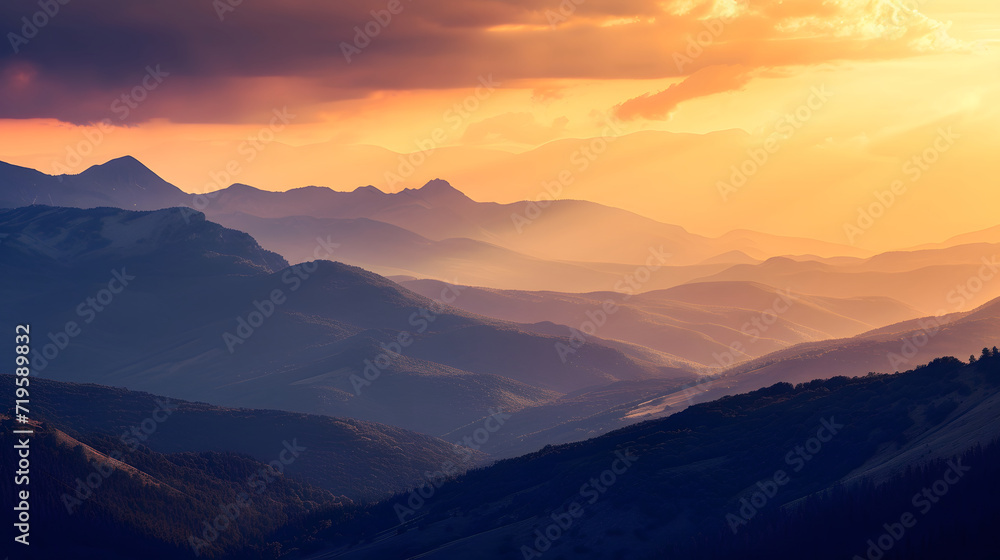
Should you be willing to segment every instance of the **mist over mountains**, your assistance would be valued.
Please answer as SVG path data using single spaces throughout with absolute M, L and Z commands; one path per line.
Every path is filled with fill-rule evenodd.
M 475 202 L 444 181 L 435 179 L 423 187 L 390 194 L 366 186 L 347 193 L 319 187 L 306 187 L 271 193 L 240 184 L 202 195 L 188 195 L 164 181 L 135 159 L 127 156 L 91 168 L 77 175 L 53 177 L 36 171 L 4 164 L 0 178 L 14 187 L 0 195 L 0 206 L 15 207 L 33 204 L 82 207 L 113 206 L 127 209 L 144 210 L 189 206 L 225 225 L 240 224 L 266 246 L 283 247 L 291 261 L 305 261 L 317 235 L 353 239 L 355 243 L 341 243 L 350 256 L 377 267 L 372 270 L 386 274 L 417 272 L 423 275 L 464 272 L 481 281 L 506 268 L 510 277 L 497 276 L 503 287 L 539 289 L 536 275 L 592 287 L 588 290 L 612 288 L 617 277 L 646 262 L 652 253 L 658 256 L 656 264 L 673 267 L 696 265 L 705 261 L 738 262 L 761 260 L 780 254 L 861 254 L 851 247 L 740 231 L 713 240 L 627 212 L 583 201 L 559 200 L 542 208 L 534 203 L 500 204 Z M 717 263 L 676 273 L 684 280 L 726 268 Z M 462 267 L 445 268 L 437 260 L 457 260 L 467 263 Z M 675 285 L 679 279 L 652 280 L 656 286 Z M 413 252 L 413 248 L 423 252 L 401 261 L 392 257 Z M 600 234 L 589 224 L 601 224 Z M 476 267 L 488 271 L 475 274 Z M 383 254 L 391 246 L 394 253 Z
M 986 0 L 679 0 L 511 2 L 173 0 L 169 2 L 11 0 L 0 4 L 9 50 L 0 51 L 0 499 L 0 560 L 996 560 L 1000 548 L 1000 228 L 991 179 L 1000 175 L 1000 4 Z
M 186 221 L 181 209 L 139 213 L 108 209 L 84 210 L 35 206 L 0 213 L 0 231 L 8 233 L 0 252 L 11 273 L 2 282 L 3 310 L 11 316 L 28 316 L 51 332 L 49 356 L 39 351 L 32 360 L 41 374 L 60 380 L 97 382 L 221 404 L 353 416 L 437 434 L 450 431 L 487 415 L 490 408 L 512 411 L 565 392 L 626 379 L 693 377 L 690 373 L 646 353 L 594 343 L 580 349 L 578 361 L 562 362 L 555 348 L 560 339 L 531 332 L 512 323 L 472 315 L 411 292 L 379 276 L 351 266 L 321 260 L 289 267 L 280 257 L 262 250 L 249 236 L 191 216 Z M 23 275 L 34 274 L 51 261 L 59 273 L 27 287 Z M 106 300 L 100 299 L 104 284 L 111 290 Z
M 525 223 L 527 204 L 476 203 L 443 180 L 390 195 L 368 186 L 347 193 L 311 186 L 278 194 L 239 184 L 205 196 L 183 193 L 128 156 L 71 176 L 54 177 L 3 163 L 0 172 L 0 314 L 33 325 L 32 378 L 48 524 L 73 524 L 74 541 L 47 553 L 116 558 L 143 549 L 149 558 L 190 558 L 196 549 L 218 558 L 499 558 L 547 551 L 588 558 L 671 555 L 724 558 L 748 549 L 789 554 L 766 536 L 848 511 L 853 500 L 872 500 L 874 481 L 905 488 L 959 457 L 989 465 L 996 452 L 996 344 L 1000 333 L 1000 286 L 991 231 L 936 246 L 874 255 L 817 242 L 740 231 L 712 239 L 603 205 L 556 200 Z M 809 429 L 835 419 L 846 428 L 812 470 L 789 485 L 747 532 L 728 536 L 727 517 Z M 240 529 L 191 547 L 202 520 L 238 498 L 247 480 L 281 453 L 300 444 L 310 450 L 283 470 Z M 957 505 L 979 503 L 967 488 L 939 515 L 974 524 Z M 96 469 L 107 486 L 84 500 L 73 486 Z M 927 546 L 944 547 L 961 528 L 942 521 Z M 579 483 L 614 472 L 622 481 L 580 489 Z M 589 501 L 580 517 L 566 510 L 575 494 Z M 116 545 L 87 537 L 115 526 Z M 556 539 L 544 535 L 559 520 L 572 519 Z M 982 466 L 973 478 L 984 487 L 994 466 Z M 155 511 L 131 512 L 128 503 L 158 504 Z M 64 493 L 79 500 L 79 517 L 66 507 Z M 976 534 L 967 540 L 970 557 L 983 546 Z
M 641 282 L 633 279 L 628 284 L 633 291 L 665 289 L 694 281 L 754 281 L 782 289 L 829 297 L 889 297 L 916 308 L 923 314 L 967 310 L 1000 295 L 998 285 L 987 283 L 974 293 L 952 293 L 958 284 L 978 274 L 984 263 L 994 262 L 999 238 L 989 232 L 954 239 L 954 243 L 872 256 L 848 246 L 739 230 L 714 239 L 609 207 L 583 201 L 559 200 L 542 206 L 533 202 L 505 204 L 475 202 L 441 179 L 421 187 L 390 194 L 369 186 L 343 193 L 320 187 L 295 188 L 285 192 L 269 192 L 238 184 L 208 194 L 190 195 L 167 183 L 135 159 L 125 156 L 74 175 L 54 176 L 7 164 L 0 165 L 0 177 L 8 187 L 0 195 L 0 208 L 38 204 L 80 207 L 110 206 L 140 211 L 185 206 L 201 212 L 217 223 L 251 233 L 262 246 L 296 263 L 315 259 L 317 239 L 326 239 L 335 259 L 387 276 L 410 276 L 502 289 L 583 292 L 621 290 L 623 281 L 641 265 L 661 266 Z

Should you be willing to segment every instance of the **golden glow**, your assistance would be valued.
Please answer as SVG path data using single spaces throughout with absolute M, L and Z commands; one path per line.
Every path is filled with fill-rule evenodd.
M 634 16 L 593 13 L 586 3 L 554 27 L 541 9 L 513 22 L 482 26 L 478 42 L 496 49 L 482 69 L 470 69 L 463 86 L 379 88 L 331 100 L 305 77 L 233 82 L 232 88 L 256 88 L 255 97 L 239 98 L 256 109 L 239 122 L 187 124 L 158 119 L 115 129 L 93 144 L 94 129 L 47 119 L 0 120 L 0 160 L 50 172 L 82 152 L 73 172 L 124 154 L 134 155 L 166 179 L 191 192 L 213 188 L 213 174 L 240 155 L 239 146 L 267 125 L 268 103 L 287 91 L 316 91 L 288 110 L 300 115 L 231 180 L 275 191 L 314 183 L 345 191 L 367 183 L 392 192 L 443 177 L 475 199 L 507 202 L 538 197 L 544 183 L 568 168 L 574 176 L 561 195 L 616 206 L 711 236 L 740 228 L 847 243 L 845 229 L 896 180 L 907 180 L 907 190 L 862 234 L 853 239 L 860 247 L 882 250 L 910 246 L 996 225 L 1000 100 L 1000 5 L 986 0 L 935 2 L 844 1 L 833 4 L 816 1 L 687 2 L 637 2 Z M 719 185 L 772 136 L 780 147 L 729 197 L 720 196 Z M 677 72 L 675 54 L 684 54 L 690 40 L 718 16 L 736 19 Z M 939 130 L 950 128 L 959 138 L 912 182 L 905 165 L 934 145 Z M 585 167 L 574 155 L 608 130 L 608 116 L 617 112 L 623 119 L 603 152 Z M 807 105 L 817 86 L 832 94 L 792 129 L 780 126 L 784 117 Z M 24 64 L 0 76 L 9 88 L 28 87 L 37 74 Z M 435 150 L 410 174 L 399 174 L 400 156 L 431 146 Z M 634 42 L 646 42 L 649 59 L 622 58 L 618 53 L 633 52 Z M 476 72 L 503 85 L 485 93 Z M 602 42 L 584 61 L 579 46 Z M 730 52 L 749 53 L 737 65 L 727 62 Z M 367 51 L 355 64 L 382 60 Z M 515 62 L 521 74 L 512 79 L 504 74 Z M 551 64 L 551 57 L 564 57 L 565 66 Z

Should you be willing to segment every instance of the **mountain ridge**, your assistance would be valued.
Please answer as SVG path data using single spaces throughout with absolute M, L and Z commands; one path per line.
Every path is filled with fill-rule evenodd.
M 275 201 L 273 194 L 286 193 L 292 197 L 306 197 L 298 212 L 285 212 L 281 214 L 254 214 L 263 217 L 285 217 L 302 214 L 308 215 L 317 208 L 316 197 L 343 200 L 353 194 L 362 194 L 407 205 L 419 201 L 433 200 L 440 203 L 445 200 L 450 204 L 458 206 L 459 213 L 450 214 L 459 223 L 464 222 L 463 214 L 471 212 L 475 214 L 487 209 L 503 209 L 502 220 L 491 216 L 492 228 L 499 227 L 501 223 L 510 221 L 509 214 L 523 212 L 531 202 L 525 201 L 508 204 L 476 202 L 445 180 L 435 179 L 416 189 L 407 189 L 394 193 L 387 193 L 373 187 L 373 191 L 357 189 L 353 191 L 338 191 L 325 187 L 302 187 L 281 191 L 266 191 L 252 187 L 254 191 L 247 191 L 241 187 L 235 191 L 231 188 L 244 184 L 237 183 L 213 192 L 198 195 L 187 193 L 164 181 L 132 156 L 123 156 L 102 164 L 94 165 L 78 175 L 61 175 L 56 185 L 37 185 L 27 193 L 12 197 L 0 191 L 0 206 L 20 206 L 36 202 L 39 196 L 47 197 L 54 195 L 64 198 L 67 202 L 51 199 L 47 203 L 58 205 L 93 207 L 107 204 L 112 196 L 94 184 L 92 179 L 107 179 L 131 193 L 123 200 L 121 206 L 133 209 L 153 209 L 157 206 L 192 206 L 199 210 L 217 213 L 215 206 L 238 191 L 243 197 L 249 194 Z M 684 227 L 659 222 L 633 213 L 592 202 L 564 200 L 565 205 L 586 204 L 588 208 L 599 208 L 639 219 L 650 226 L 661 228 L 669 236 L 689 236 L 691 244 L 713 239 L 689 233 Z M 739 230 L 715 239 L 717 243 L 729 239 L 752 237 L 775 240 L 787 239 L 792 245 L 808 241 L 820 247 L 834 247 L 826 242 L 753 233 L 748 230 Z M 412 216 L 400 223 L 401 216 L 388 214 L 383 217 L 396 224 L 427 236 L 434 223 L 414 221 Z M 740 239 L 737 244 L 750 244 L 745 247 L 724 247 L 711 254 L 701 254 L 692 264 L 737 249 L 761 254 L 755 246 L 759 241 Z M 146 198 L 133 196 L 137 187 L 145 187 L 129 180 L 136 175 L 143 175 L 149 184 Z M 430 235 L 429 238 L 460 237 L 459 233 L 471 234 L 475 239 L 488 240 L 477 236 L 478 227 L 464 230 L 455 230 L 456 235 Z M 44 178 L 55 180 L 57 178 L 26 168 L 16 168 L 24 172 L 33 172 L 34 181 L 46 182 Z M 66 188 L 60 188 L 62 183 L 86 192 L 75 198 Z M 840 251 L 849 253 L 858 251 L 848 246 L 837 246 Z M 205 197 L 206 205 L 195 203 L 195 197 Z M 0 174 L 0 180 L 14 184 L 13 177 L 5 180 Z M 345 215 L 325 217 L 363 217 Z M 505 233 L 508 243 L 513 239 Z M 257 212 L 264 212 L 264 208 L 258 208 Z M 50 192 L 43 192 L 46 186 Z M 114 185 L 112 192 L 119 187 Z
M 489 408 L 513 411 L 549 401 L 569 391 L 625 379 L 693 378 L 691 370 L 638 348 L 594 340 L 576 352 L 573 360 L 561 361 L 556 346 L 566 340 L 511 323 L 469 313 L 445 303 L 456 294 L 438 294 L 437 300 L 416 294 L 379 275 L 351 265 L 325 260 L 297 264 L 253 262 L 259 248 L 247 234 L 234 232 L 235 243 L 226 242 L 225 229 L 209 221 L 188 221 L 178 209 L 140 213 L 125 210 L 30 207 L 0 212 L 0 230 L 15 240 L 0 246 L 0 254 L 12 273 L 0 279 L 0 311 L 57 327 L 71 323 L 85 328 L 74 340 L 46 360 L 38 347 L 33 357 L 38 372 L 57 380 L 123 385 L 173 397 L 232 406 L 280 409 L 376 421 L 437 435 L 482 418 Z M 37 263 L 58 258 L 64 239 L 73 239 L 74 259 L 63 259 L 61 273 L 26 287 L 22 274 L 38 274 Z M 109 271 L 132 277 L 129 284 L 98 310 L 85 304 L 109 284 Z M 99 234 L 67 236 L 70 231 L 102 232 L 109 229 L 134 232 L 117 236 L 120 243 L 105 251 L 110 242 Z M 152 229 L 126 226 L 151 219 Z M 183 232 L 172 237 L 156 234 L 160 230 Z

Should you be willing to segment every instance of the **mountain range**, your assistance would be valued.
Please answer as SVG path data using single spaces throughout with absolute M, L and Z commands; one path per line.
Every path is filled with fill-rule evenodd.
M 1 315 L 32 324 L 32 406 L 45 524 L 72 526 L 70 538 L 39 553 L 84 558 L 189 558 L 193 555 L 223 558 L 439 558 L 549 555 L 586 558 L 653 557 L 787 557 L 805 539 L 824 539 L 815 527 L 839 522 L 841 536 L 815 557 L 848 557 L 893 509 L 891 504 L 858 512 L 856 504 L 900 496 L 958 460 L 979 466 L 933 515 L 938 532 L 897 551 L 901 559 L 963 541 L 962 558 L 989 558 L 981 527 L 992 518 L 972 516 L 995 488 L 1000 322 L 1000 291 L 989 230 L 935 246 L 872 255 L 825 244 L 740 231 L 715 239 L 582 200 L 553 202 L 527 223 L 512 218 L 531 204 L 476 203 L 442 180 L 391 195 L 369 186 L 345 193 L 312 186 L 277 194 L 238 184 L 201 197 L 184 193 L 127 156 L 76 175 L 56 177 L 0 164 Z M 258 473 L 270 473 L 263 499 L 231 530 L 209 539 L 201 524 L 235 501 Z M 790 462 L 786 453 L 815 435 L 823 446 Z M 802 464 L 790 482 L 769 486 L 777 470 Z M 98 473 L 103 488 L 73 488 Z M 759 490 L 770 506 L 745 507 Z M 8 439 L 12 412 L 0 414 Z M 121 505 L 147 503 L 141 512 Z
M 689 260 L 715 254 L 698 264 L 660 267 L 619 263 L 553 260 L 527 255 L 481 239 L 522 241 L 505 222 L 513 206 L 474 202 L 443 181 L 390 195 L 367 186 L 345 194 L 313 186 L 275 194 L 239 184 L 198 198 L 164 182 L 134 158 L 124 157 L 73 176 L 54 177 L 9 165 L 0 166 L 0 176 L 18 188 L 0 191 L 0 204 L 13 206 L 43 199 L 81 206 L 182 207 L 136 213 L 100 208 L 85 211 L 37 206 L 2 213 L 0 255 L 24 277 L 35 274 L 40 261 L 62 272 L 42 275 L 28 291 L 13 276 L 0 290 L 12 314 L 43 311 L 47 321 L 58 328 L 79 315 L 79 307 L 120 269 L 144 278 L 120 296 L 130 303 L 97 313 L 84 308 L 84 319 L 101 319 L 43 370 L 55 379 L 98 382 L 228 405 L 276 408 L 383 422 L 433 435 L 457 434 L 498 410 L 527 412 L 485 448 L 507 454 L 589 437 L 651 415 L 661 415 L 706 398 L 764 386 L 810 355 L 817 371 L 858 374 L 883 368 L 877 353 L 848 352 L 879 332 L 884 347 L 901 346 L 913 333 L 906 323 L 936 312 L 962 309 L 998 290 L 985 281 L 959 305 L 947 290 L 955 278 L 979 277 L 991 245 L 962 245 L 862 257 L 770 256 L 751 246 L 764 240 L 780 248 L 804 248 L 803 242 L 739 231 L 714 241 L 600 205 L 563 200 L 545 209 L 564 218 L 536 220 L 555 235 L 591 235 L 568 225 L 586 214 L 593 221 L 621 225 L 626 235 L 665 241 Z M 564 291 L 511 290 L 432 280 L 442 270 L 448 276 L 493 280 L 530 278 L 561 285 Z M 992 325 L 967 339 L 941 336 L 920 358 L 974 352 L 994 334 Z M 352 262 L 370 270 L 387 269 L 398 284 L 361 269 L 316 259 Z M 815 348 L 840 348 L 850 356 L 827 363 Z M 246 322 L 259 307 L 275 309 L 258 328 Z M 218 226 L 191 205 L 254 235 Z M 603 291 L 574 293 L 599 275 Z M 140 317 L 158 317 L 140 333 L 130 327 Z M 272 291 L 280 290 L 283 303 L 267 302 Z M 416 269 L 425 270 L 425 280 L 409 276 Z M 409 335 L 406 347 L 393 339 Z M 530 244 L 549 237 L 532 234 Z
M 619 343 L 596 342 L 578 350 L 579 360 L 561 362 L 557 347 L 562 338 L 540 334 L 513 323 L 477 316 L 419 295 L 362 269 L 324 260 L 289 267 L 281 257 L 260 248 L 249 236 L 204 220 L 200 214 L 185 216 L 182 209 L 140 212 L 103 208 L 88 210 L 35 206 L 0 212 L 0 256 L 8 272 L 0 281 L 1 308 L 6 316 L 30 317 L 51 348 L 37 348 L 32 360 L 40 375 L 58 380 L 95 382 L 219 404 L 344 416 L 388 423 L 436 435 L 487 417 L 491 408 L 511 412 L 585 387 L 632 379 L 694 378 L 689 369 L 643 349 Z M 24 278 L 42 277 L 26 286 Z M 445 291 L 439 298 L 456 298 Z
M 0 163 L 0 207 L 14 208 L 34 204 L 88 208 L 106 206 L 137 210 L 187 207 L 201 212 L 217 223 L 249 233 L 266 249 L 279 253 L 292 263 L 314 260 L 319 239 L 332 249 L 332 258 L 387 276 L 409 276 L 491 288 L 528 291 L 588 292 L 618 290 L 624 280 L 639 291 L 666 289 L 694 281 L 750 281 L 812 295 L 840 298 L 890 297 L 925 314 L 968 310 L 1000 295 L 1000 284 L 976 281 L 985 263 L 994 263 L 1000 239 L 990 230 L 958 237 L 943 244 L 874 255 L 849 246 L 738 230 L 716 238 L 702 236 L 625 211 L 584 201 L 559 200 L 541 204 L 529 201 L 507 204 L 476 202 L 443 180 L 433 180 L 421 188 L 388 193 L 367 185 L 345 193 L 322 187 L 294 188 L 285 192 L 270 192 L 239 184 L 195 196 L 170 185 L 133 157 L 126 156 L 90 168 L 77 175 L 50 176 L 34 170 Z M 971 281 L 974 290 L 958 290 Z M 992 278 L 996 265 L 986 271 Z
M 164 181 L 136 159 L 127 156 L 88 169 L 77 175 L 50 176 L 30 169 L 0 163 L 0 182 L 10 186 L 0 193 L 0 207 L 18 207 L 33 204 L 81 207 L 111 206 L 135 210 L 147 210 L 189 206 L 224 224 L 240 222 L 267 247 L 276 231 L 275 245 L 300 244 L 299 251 L 308 251 L 316 236 L 335 236 L 356 241 L 353 250 L 379 266 L 392 266 L 393 261 L 377 255 L 385 245 L 398 245 L 400 252 L 415 244 L 429 245 L 427 255 L 410 264 L 410 272 L 451 272 L 424 260 L 435 257 L 465 259 L 489 269 L 498 252 L 513 261 L 510 272 L 522 285 L 498 277 L 510 287 L 530 287 L 530 274 L 515 275 L 513 266 L 536 260 L 570 263 L 560 278 L 585 273 L 580 267 L 593 269 L 587 282 L 605 284 L 612 274 L 624 273 L 647 260 L 652 250 L 671 255 L 668 262 L 655 262 L 660 265 L 687 266 L 709 261 L 718 269 L 721 264 L 759 260 L 779 254 L 863 254 L 847 246 L 739 231 L 714 239 L 692 234 L 680 227 L 657 222 L 635 214 L 584 201 L 560 200 L 537 210 L 547 218 L 538 220 L 532 203 L 499 204 L 475 202 L 444 181 L 434 180 L 423 187 L 388 194 L 368 185 L 347 193 L 319 187 L 305 187 L 277 193 L 238 184 L 201 195 L 190 195 Z M 596 236 L 592 223 L 602 224 L 602 236 Z M 534 266 L 555 266 L 551 262 Z

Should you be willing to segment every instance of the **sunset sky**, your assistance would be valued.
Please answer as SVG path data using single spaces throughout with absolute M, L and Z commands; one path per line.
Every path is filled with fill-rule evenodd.
M 167 180 L 192 193 L 242 182 L 273 191 L 314 184 L 347 191 L 367 183 L 394 192 L 440 176 L 476 200 L 507 202 L 536 198 L 565 169 L 571 178 L 558 197 L 594 200 L 713 236 L 738 228 L 823 239 L 878 250 L 907 247 L 997 225 L 1000 115 L 1000 6 L 993 0 L 652 0 L 476 1 L 421 0 L 242 2 L 208 0 L 69 2 L 35 31 L 23 21 L 40 10 L 38 2 L 16 0 L 0 6 L 6 43 L 0 60 L 0 160 L 50 173 L 73 173 L 124 154 L 134 155 Z M 874 206 L 878 216 L 859 224 L 859 209 Z M 435 149 L 410 160 L 412 171 L 396 154 Z M 219 176 L 234 159 L 240 172 Z M 277 110 L 290 122 L 273 121 Z M 113 128 L 94 126 L 109 118 Z

